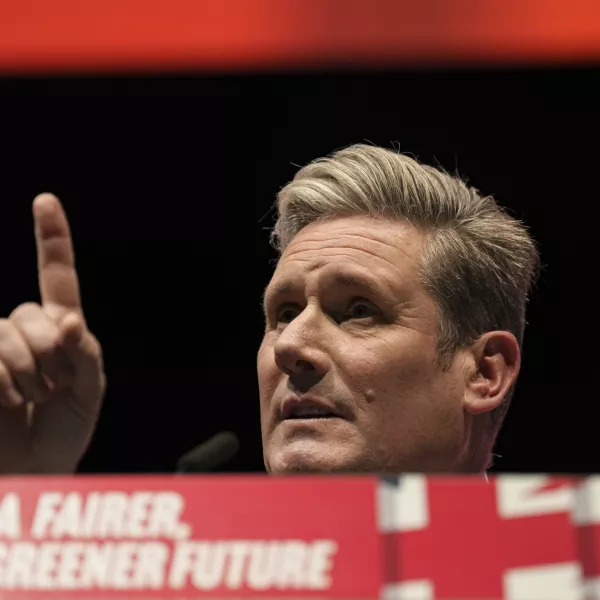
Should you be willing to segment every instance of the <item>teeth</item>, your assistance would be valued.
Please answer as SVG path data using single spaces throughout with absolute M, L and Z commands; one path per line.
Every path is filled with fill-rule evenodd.
M 332 416 L 331 412 L 326 409 L 318 407 L 312 406 L 302 406 L 295 408 L 291 414 L 291 417 L 313 417 Z

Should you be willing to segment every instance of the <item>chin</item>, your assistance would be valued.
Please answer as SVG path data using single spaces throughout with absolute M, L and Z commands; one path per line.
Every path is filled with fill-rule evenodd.
M 311 474 L 362 473 L 371 472 L 360 456 L 341 449 L 331 449 L 318 451 L 313 451 L 309 449 L 289 448 L 272 450 L 264 457 L 268 473 L 276 475 Z

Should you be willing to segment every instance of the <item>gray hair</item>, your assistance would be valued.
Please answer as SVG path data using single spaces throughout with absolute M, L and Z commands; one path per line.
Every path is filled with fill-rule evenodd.
M 438 328 L 438 352 L 441 366 L 446 368 L 457 350 L 471 344 L 487 331 L 505 330 L 513 333 L 522 347 L 527 300 L 539 268 L 539 255 L 534 241 L 523 224 L 500 208 L 492 196 L 483 196 L 459 177 L 420 163 L 406 155 L 379 147 L 358 144 L 339 151 L 328 157 L 318 159 L 301 169 L 280 192 L 277 199 L 278 219 L 272 233 L 272 244 L 282 253 L 298 232 L 310 223 L 336 216 L 358 214 L 405 219 L 425 233 L 427 242 L 421 257 L 420 269 L 423 282 L 436 303 L 440 316 Z M 491 415 L 492 437 L 496 436 L 503 422 L 513 392 L 512 388 L 504 401 Z

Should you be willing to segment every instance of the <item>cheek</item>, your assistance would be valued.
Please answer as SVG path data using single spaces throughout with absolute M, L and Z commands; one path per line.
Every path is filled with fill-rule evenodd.
M 433 384 L 437 374 L 435 363 L 435 352 L 430 349 L 427 344 L 401 343 L 403 340 L 376 340 L 370 343 L 354 344 L 345 348 L 340 356 L 347 381 L 351 387 L 370 403 L 375 402 L 383 405 L 389 403 L 399 404 L 398 400 L 403 397 L 411 397 L 417 394 L 421 395 Z
M 268 403 L 274 392 L 278 384 L 281 374 L 275 362 L 273 348 L 269 345 L 263 342 L 257 356 L 257 372 L 261 404 Z
M 398 443 L 433 445 L 448 448 L 453 445 L 456 437 L 461 431 L 463 420 L 463 389 L 451 373 L 441 372 L 435 364 L 424 362 L 420 364 L 415 363 L 399 364 L 396 369 L 387 369 L 381 378 L 387 385 L 381 391 L 381 404 L 377 414 L 379 424 L 387 433 L 386 437 L 395 437 L 400 430 L 407 439 Z

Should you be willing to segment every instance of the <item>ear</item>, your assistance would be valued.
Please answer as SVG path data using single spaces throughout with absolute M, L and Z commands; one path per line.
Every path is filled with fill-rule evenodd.
M 470 350 L 471 357 L 464 402 L 464 407 L 467 412 L 474 415 L 492 411 L 500 405 L 517 378 L 520 369 L 521 355 L 518 342 L 512 333 L 505 331 L 493 331 L 485 334 L 474 343 Z

